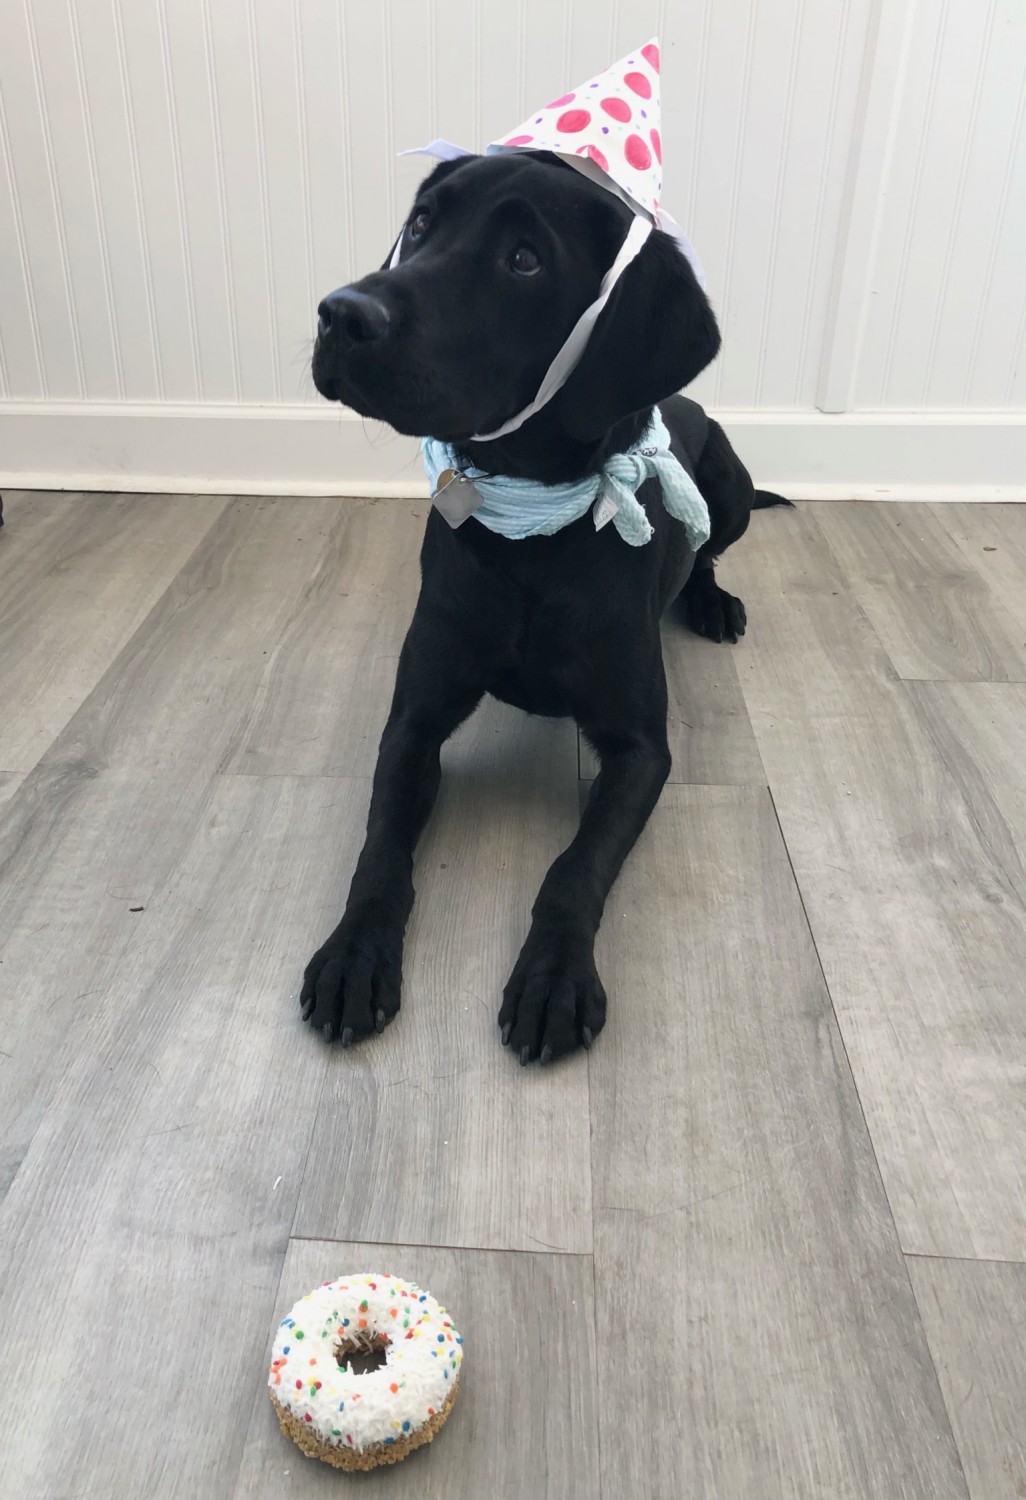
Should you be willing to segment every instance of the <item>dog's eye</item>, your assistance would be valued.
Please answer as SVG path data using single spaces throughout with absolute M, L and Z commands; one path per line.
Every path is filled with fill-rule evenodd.
M 533 248 L 527 245 L 520 245 L 514 251 L 509 262 L 511 269 L 519 275 L 528 276 L 534 276 L 541 268 L 541 261 Z
M 420 239 L 426 232 L 430 223 L 430 214 L 428 210 L 423 209 L 416 212 L 410 221 L 409 228 L 412 239 Z

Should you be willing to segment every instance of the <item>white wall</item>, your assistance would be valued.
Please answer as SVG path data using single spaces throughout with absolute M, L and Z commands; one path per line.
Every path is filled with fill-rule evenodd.
M 405 490 L 418 482 L 411 445 L 317 403 L 305 368 L 316 302 L 323 292 L 381 263 L 425 165 L 394 154 L 437 133 L 476 146 L 657 31 L 663 36 L 665 201 L 697 241 L 726 338 L 724 354 L 693 392 L 723 416 L 759 479 L 800 494 L 1026 495 L 1026 0 L 501 0 L 0 0 L 0 484 L 336 492 Z

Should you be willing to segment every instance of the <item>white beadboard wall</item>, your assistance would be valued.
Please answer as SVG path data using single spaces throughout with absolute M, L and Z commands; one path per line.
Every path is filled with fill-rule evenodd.
M 414 445 L 317 401 L 306 365 L 318 296 L 381 263 L 426 164 L 395 154 L 436 134 L 478 146 L 657 31 L 662 37 L 665 200 L 699 245 L 725 336 L 724 354 L 693 390 L 726 423 L 759 482 L 799 495 L 1026 497 L 1026 0 L 503 0 L 0 0 L 0 486 L 306 493 L 413 493 L 420 488 Z

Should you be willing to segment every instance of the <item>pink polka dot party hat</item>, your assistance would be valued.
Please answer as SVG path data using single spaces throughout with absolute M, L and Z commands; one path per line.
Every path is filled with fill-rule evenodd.
M 622 190 L 623 195 L 655 217 L 659 209 L 662 185 L 660 121 L 660 53 L 658 39 L 653 39 L 594 78 L 553 101 L 489 147 L 490 151 L 513 148 L 551 151 L 578 165 L 582 159 L 592 162 Z
M 653 38 L 610 67 L 536 111 L 507 134 L 487 145 L 486 154 L 523 150 L 552 152 L 624 201 L 639 216 L 672 236 L 690 261 L 701 286 L 706 284 L 697 253 L 682 229 L 661 206 L 662 176 L 662 146 L 660 130 L 660 48 L 658 38 Z M 444 160 L 471 153 L 447 141 L 437 140 L 411 154 L 428 154 Z

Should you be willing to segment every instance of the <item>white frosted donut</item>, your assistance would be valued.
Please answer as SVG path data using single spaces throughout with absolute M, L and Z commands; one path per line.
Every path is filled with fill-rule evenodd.
M 368 1468 L 395 1462 L 434 1436 L 447 1418 L 456 1394 L 463 1355 L 462 1340 L 443 1306 L 414 1284 L 385 1273 L 347 1276 L 325 1284 L 299 1300 L 280 1324 L 274 1341 L 268 1387 L 282 1428 L 306 1453 L 343 1468 Z M 350 1362 L 358 1354 L 385 1356 L 381 1366 L 358 1374 Z

